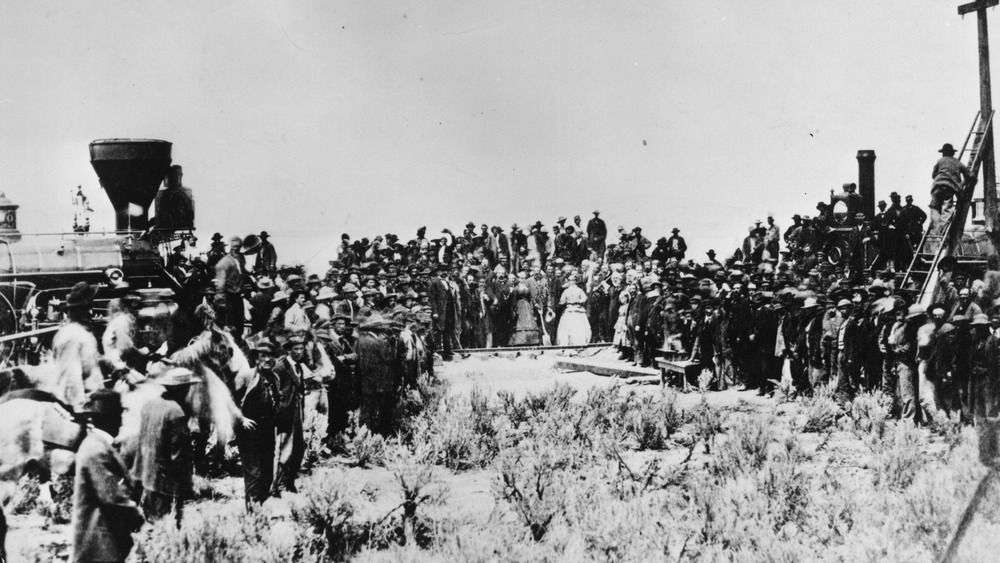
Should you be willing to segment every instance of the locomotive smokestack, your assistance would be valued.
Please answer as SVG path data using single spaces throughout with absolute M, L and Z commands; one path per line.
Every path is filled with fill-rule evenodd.
M 171 143 L 160 140 L 130 139 L 105 139 L 93 141 L 90 145 L 91 163 L 115 210 L 116 216 L 116 231 L 146 230 L 149 225 L 148 210 L 171 163 Z
M 858 184 L 859 194 L 862 198 L 862 210 L 866 217 L 870 219 L 875 216 L 875 202 L 874 164 L 876 157 L 874 150 L 858 150 L 857 157 L 859 170 L 858 175 Z

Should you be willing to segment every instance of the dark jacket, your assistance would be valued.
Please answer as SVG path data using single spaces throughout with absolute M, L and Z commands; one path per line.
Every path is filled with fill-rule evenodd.
M 131 499 L 131 483 L 124 463 L 115 450 L 110 436 L 102 431 L 91 431 L 81 444 L 76 456 L 76 471 L 74 485 L 73 520 L 73 561 L 120 561 L 126 559 L 133 545 L 131 533 L 140 527 L 143 520 L 139 509 Z
M 302 375 L 298 374 L 292 366 L 292 359 L 286 355 L 278 360 L 273 370 L 278 392 L 278 401 L 277 414 L 275 419 L 276 425 L 280 431 L 291 429 L 296 423 L 301 424 L 303 419 L 304 399 L 304 388 L 305 384 Z

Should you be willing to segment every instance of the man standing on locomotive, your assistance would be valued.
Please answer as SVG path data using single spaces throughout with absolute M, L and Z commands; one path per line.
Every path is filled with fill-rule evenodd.
M 219 324 L 230 329 L 231 333 L 235 339 L 241 340 L 244 326 L 244 307 L 242 293 L 243 280 L 246 270 L 244 257 L 240 252 L 242 245 L 242 238 L 235 236 L 230 239 L 230 250 L 215 266 L 215 282 L 216 292 L 215 307 Z

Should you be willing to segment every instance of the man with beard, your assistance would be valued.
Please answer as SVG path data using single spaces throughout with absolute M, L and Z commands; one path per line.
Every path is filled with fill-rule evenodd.
M 250 350 L 256 362 L 256 368 L 248 379 L 236 378 L 234 399 L 239 404 L 244 417 L 251 420 L 255 424 L 236 427 L 236 436 L 244 478 L 245 500 L 248 511 L 265 502 L 270 495 L 273 479 L 276 434 L 275 423 L 279 401 L 277 380 L 272 372 L 277 355 L 273 345 L 268 342 L 262 342 Z
M 273 370 L 278 387 L 279 401 L 275 422 L 278 446 L 277 474 L 272 487 L 272 494 L 279 496 L 282 489 L 292 492 L 298 492 L 295 483 L 304 457 L 306 445 L 304 439 L 304 415 L 305 381 L 312 374 L 306 364 L 305 349 L 305 341 L 302 336 L 294 335 L 288 338 L 285 344 L 286 355 L 279 359 Z

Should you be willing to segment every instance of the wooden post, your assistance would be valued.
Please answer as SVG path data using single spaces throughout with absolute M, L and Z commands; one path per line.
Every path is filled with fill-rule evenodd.
M 992 103 L 988 39 L 987 8 L 994 7 L 1000 4 L 1000 0 L 976 0 L 978 1 L 958 6 L 958 15 L 964 15 L 973 11 L 977 13 L 981 113 L 984 120 L 988 118 L 992 112 Z M 998 211 L 998 201 L 996 189 L 995 166 L 993 143 L 993 132 L 991 127 L 981 145 L 984 198 L 984 216 L 987 233 L 993 233 L 996 227 L 1000 225 L 1000 219 L 997 215 Z

